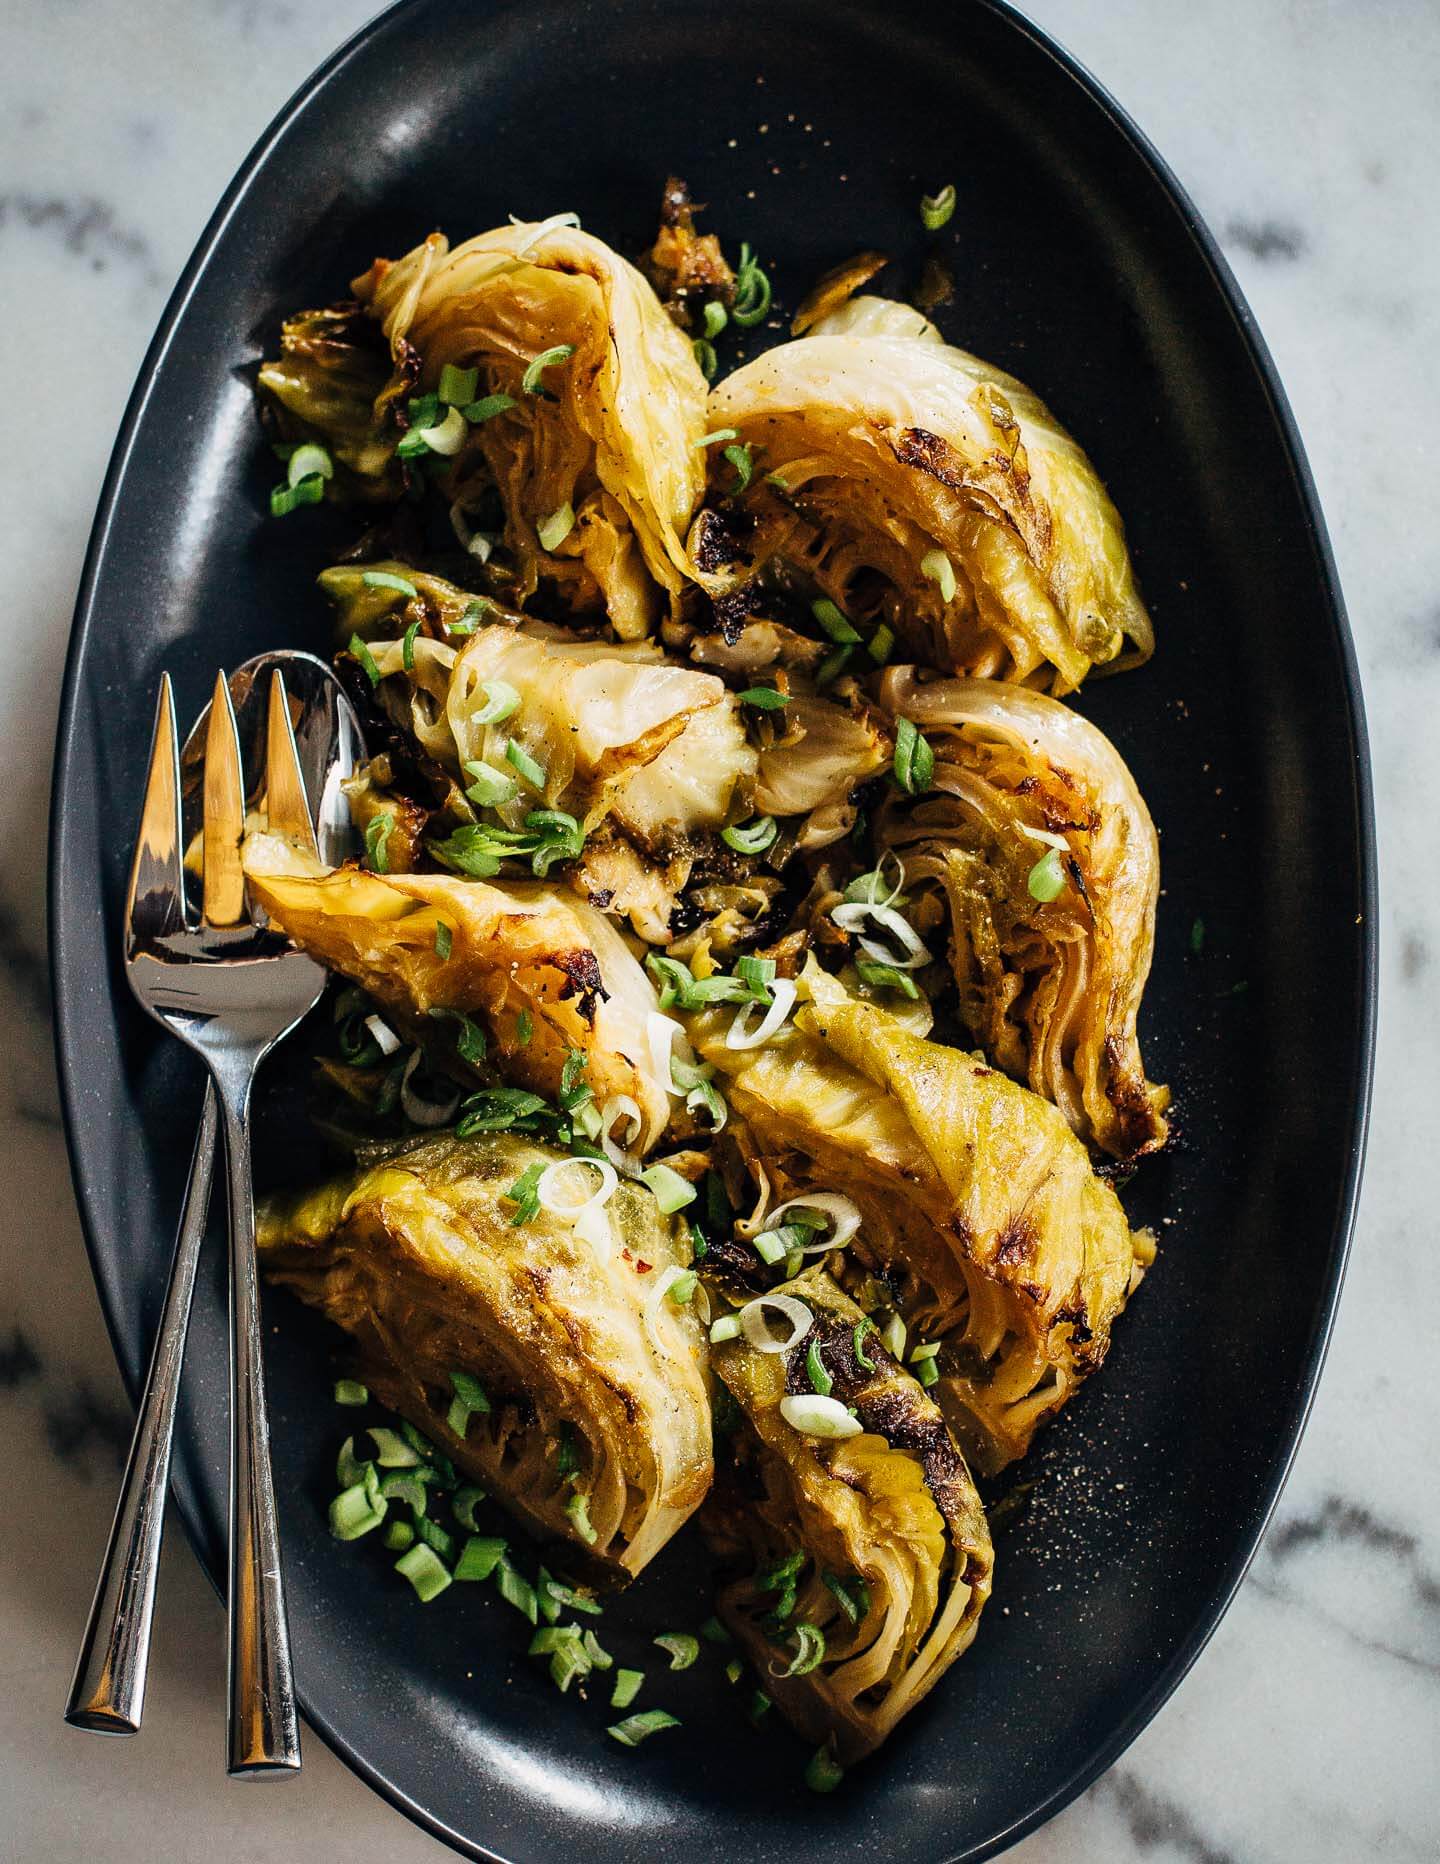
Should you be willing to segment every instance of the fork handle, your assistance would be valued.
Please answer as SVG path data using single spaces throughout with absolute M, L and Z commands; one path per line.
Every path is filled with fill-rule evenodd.
M 110 1534 L 65 1711 L 66 1722 L 93 1733 L 126 1735 L 138 1732 L 142 1715 L 178 1393 L 198 1260 L 205 1230 L 217 1136 L 217 1108 L 213 1085 L 207 1084 L 159 1329 L 155 1341 Z
M 254 1059 L 221 1055 L 212 1058 L 226 1143 L 230 1218 L 231 1426 L 229 1587 L 228 1591 L 229 1775 L 242 1778 L 281 1777 L 300 1768 L 300 1741 L 283 1586 L 264 1386 L 249 1125 L 250 1086 Z

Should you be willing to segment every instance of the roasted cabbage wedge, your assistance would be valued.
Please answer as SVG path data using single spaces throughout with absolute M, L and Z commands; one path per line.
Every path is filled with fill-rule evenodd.
M 728 1018 L 712 1010 L 689 1018 L 688 1031 L 697 1053 L 717 1068 L 734 1118 L 743 1120 L 751 1150 L 796 1193 L 826 1189 L 850 1196 L 862 1212 L 862 1226 L 848 1253 L 859 1265 L 889 1276 L 913 1336 L 941 1343 L 936 1397 L 971 1462 L 989 1474 L 1025 1452 L 1039 1423 L 1058 1411 L 1108 1351 L 1111 1328 L 1154 1255 L 1149 1233 L 1131 1231 L 1113 1188 L 1093 1172 L 1087 1152 L 1054 1107 L 969 1054 L 912 1034 L 884 1010 L 855 996 L 812 963 L 803 972 L 793 1034 L 760 1047 L 735 1050 L 727 1042 Z
M 400 563 L 361 568 L 339 566 L 324 573 L 321 584 L 338 609 L 343 639 L 356 632 L 369 643 L 379 675 L 409 691 L 396 715 L 425 750 L 467 783 L 466 763 L 478 760 L 509 776 L 506 750 L 512 740 L 545 771 L 543 789 L 516 784 L 516 798 L 496 810 L 505 825 L 518 829 L 536 806 L 566 810 L 591 832 L 608 818 L 651 853 L 662 853 L 684 835 L 725 825 L 739 786 L 749 783 L 758 765 L 735 699 L 718 676 L 664 659 L 657 644 L 581 640 L 561 629 L 521 618 Z M 364 583 L 376 571 L 409 582 L 416 595 Z M 487 724 L 481 715 L 495 710 L 493 694 L 508 688 L 515 705 Z M 478 616 L 456 641 L 445 637 L 468 611 Z M 383 704 L 391 702 L 389 684 L 380 689 Z M 416 623 L 427 632 L 404 639 Z
M 658 1139 L 669 1117 L 669 1085 L 651 1038 L 659 1002 L 648 977 L 610 921 L 570 893 L 527 881 L 500 886 L 441 874 L 374 874 L 350 867 L 329 870 L 268 834 L 252 834 L 242 852 L 251 895 L 299 948 L 371 993 L 417 1040 L 434 1031 L 433 1010 L 457 1010 L 479 1022 L 487 1038 L 488 1054 L 505 1078 L 552 1099 L 559 1093 L 568 1057 L 577 1050 L 585 1055 L 585 1081 L 602 1110 L 615 1099 L 633 1100 L 641 1124 L 632 1149 L 646 1152 Z M 449 928 L 448 956 L 437 951 L 437 928 Z
M 856 1357 L 857 1332 L 866 1318 L 823 1268 L 814 1268 L 776 1291 L 802 1300 L 815 1317 L 812 1329 L 786 1355 L 760 1352 L 741 1336 L 711 1350 L 714 1370 L 742 1414 L 742 1422 L 720 1442 L 715 1495 L 700 1517 L 712 1545 L 742 1574 L 721 1585 L 716 1610 L 760 1672 L 763 1687 L 807 1740 L 832 1741 L 842 1762 L 872 1752 L 972 1642 L 991 1586 L 993 1552 L 985 1515 L 968 1470 L 935 1404 L 870 1332 L 857 1337 L 870 1370 Z M 853 1407 L 863 1432 L 835 1442 L 801 1433 L 781 1415 L 784 1396 L 811 1391 L 811 1356 L 818 1359 L 836 1399 Z M 813 1642 L 797 1626 L 820 1632 L 824 1651 L 813 1668 L 784 1673 Z
M 907 894 L 935 891 L 943 898 L 961 1016 L 992 1062 L 1056 1105 L 1079 1136 L 1121 1160 L 1129 1161 L 1164 1144 L 1169 1093 L 1146 1080 L 1136 1032 L 1142 994 L 1150 970 L 1159 879 L 1158 842 L 1148 811 L 1122 758 L 1095 725 L 1043 694 L 990 681 L 920 681 L 909 668 L 886 672 L 880 690 L 891 718 L 908 717 L 923 731 L 936 757 L 928 794 L 913 799 L 893 794 L 876 816 L 876 843 L 901 857 Z M 1028 883 L 1040 863 L 1050 863 L 1041 892 L 1060 886 L 1055 898 L 1036 899 Z
M 386 394 L 395 399 L 436 390 L 445 365 L 478 370 L 477 401 L 503 395 L 510 405 L 468 424 L 443 488 L 461 512 L 494 485 L 505 510 L 505 542 L 520 568 L 517 590 L 522 600 L 543 580 L 577 611 L 604 614 L 621 638 L 641 638 L 677 601 L 688 579 L 685 532 L 703 491 L 706 385 L 688 340 L 667 315 L 648 281 L 606 244 L 574 227 L 552 221 L 499 227 L 454 247 L 436 233 L 396 262 L 380 259 L 353 285 L 357 298 L 382 325 L 396 370 Z M 548 352 L 567 349 L 538 374 L 526 374 Z
M 391 1151 L 346 1177 L 296 1198 L 271 1198 L 259 1213 L 258 1242 L 265 1272 L 345 1330 L 355 1343 L 366 1384 L 380 1401 L 405 1415 L 534 1531 L 566 1541 L 619 1582 L 636 1575 L 698 1506 L 712 1481 L 711 1424 L 704 1332 L 691 1310 L 657 1295 L 667 1268 L 683 1269 L 691 1251 L 682 1225 L 662 1215 L 648 1189 L 623 1180 L 602 1211 L 609 1237 L 599 1246 L 543 1207 L 519 1226 L 509 1191 L 529 1168 L 566 1157 L 507 1132 L 459 1140 L 449 1134 Z M 456 1371 L 479 1380 L 491 1408 L 470 1415 L 463 1437 L 447 1421 Z
M 758 463 L 740 502 L 753 526 L 734 562 L 703 577 L 711 594 L 735 598 L 750 584 L 749 604 L 764 613 L 768 587 L 786 581 L 830 597 L 852 622 L 890 626 L 905 657 L 942 670 L 1074 690 L 1095 664 L 1129 665 L 1149 657 L 1152 627 L 1137 591 L 1119 517 L 1087 456 L 1036 396 L 1015 378 L 944 342 L 910 307 L 864 296 L 817 322 L 805 337 L 772 348 L 717 384 L 710 397 L 708 426 L 735 429 Z

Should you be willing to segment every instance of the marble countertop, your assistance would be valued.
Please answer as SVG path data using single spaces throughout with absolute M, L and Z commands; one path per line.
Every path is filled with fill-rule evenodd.
M 1440 533 L 1429 502 L 1440 422 L 1440 261 L 1433 200 L 1440 171 L 1440 12 L 1431 0 L 1191 0 L 1031 0 L 1030 11 L 1110 87 L 1164 152 L 1218 234 L 1276 357 L 1311 455 L 1352 615 L 1369 707 L 1384 873 L 1379 1064 L 1370 1159 L 1348 1285 L 1316 1409 L 1278 1515 L 1236 1603 L 1186 1683 L 1115 1768 L 1076 1804 L 1011 1854 L 1029 1864 L 1418 1862 L 1440 1856 L 1440 1389 L 1427 1344 L 1440 1304 L 1434 1201 L 1422 1172 L 1440 1097 L 1440 974 L 1432 787 L 1440 777 Z M 0 558 L 7 570 L 5 679 L 0 684 L 0 842 L 27 855 L 0 869 L 0 1002 L 11 1058 L 0 1076 L 0 1128 L 11 1141 L 0 1227 L 0 1402 L 13 1473 L 23 1471 L 0 1566 L 0 1858 L 61 1864 L 102 1851 L 112 1864 L 233 1857 L 264 1864 L 306 1856 L 437 1862 L 447 1853 L 384 1804 L 311 1739 L 303 1777 L 279 1791 L 243 1791 L 222 1779 L 223 1645 L 220 1610 L 178 1533 L 167 1548 L 145 1730 L 137 1742 L 95 1742 L 63 1728 L 59 1715 L 131 1424 L 89 1279 L 60 1131 L 47 1021 L 43 892 L 34 825 L 45 820 L 52 733 L 75 585 L 105 462 L 136 369 L 169 289 L 222 188 L 263 125 L 310 69 L 369 14 L 371 0 L 65 0 L 0 0 L 0 284 L 10 442 L 0 466 Z

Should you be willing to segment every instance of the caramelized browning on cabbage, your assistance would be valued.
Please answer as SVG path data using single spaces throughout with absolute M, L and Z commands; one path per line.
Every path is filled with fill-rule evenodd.
M 711 1482 L 711 1427 L 704 1334 L 691 1309 L 652 1298 L 666 1268 L 683 1268 L 690 1252 L 680 1225 L 662 1215 L 647 1189 L 623 1181 L 603 1211 L 610 1245 L 605 1251 L 542 1208 L 518 1226 L 509 1192 L 526 1171 L 566 1157 L 511 1134 L 489 1134 L 462 1141 L 449 1136 L 400 1149 L 357 1173 L 295 1199 L 273 1198 L 260 1210 L 258 1240 L 265 1271 L 352 1336 L 367 1385 L 381 1401 L 409 1418 L 536 1533 L 572 1542 L 573 1552 L 622 1581 L 637 1574 L 698 1506 Z M 463 1438 L 446 1422 L 456 1370 L 480 1381 L 491 1407 L 471 1415 Z
M 740 1337 L 713 1349 L 714 1369 L 744 1416 L 731 1436 L 702 1525 L 727 1564 L 744 1569 L 721 1587 L 717 1610 L 761 1673 L 764 1688 L 810 1741 L 833 1739 L 842 1761 L 873 1751 L 972 1641 L 991 1585 L 993 1555 L 985 1516 L 966 1466 L 935 1404 L 868 1331 L 856 1356 L 856 1330 L 866 1318 L 823 1269 L 816 1268 L 777 1291 L 803 1300 L 815 1324 L 787 1355 L 761 1353 Z M 803 1434 L 781 1415 L 783 1398 L 812 1390 L 810 1366 L 817 1362 L 835 1400 L 853 1407 L 862 1433 L 834 1442 Z M 821 1635 L 824 1651 L 809 1670 L 782 1674 L 809 1646 L 802 1625 Z
M 1120 520 L 1086 455 L 1029 389 L 1001 371 L 947 344 L 908 307 L 862 297 L 815 324 L 809 335 L 759 355 L 716 386 L 710 398 L 709 425 L 734 428 L 762 462 L 740 502 L 753 525 L 742 560 L 710 576 L 711 590 L 734 603 L 739 591 L 764 615 L 769 591 L 751 585 L 763 565 L 833 599 L 850 620 L 892 628 L 905 657 L 945 670 L 1050 685 L 1060 694 L 1078 687 L 1093 664 L 1143 661 L 1153 648 L 1152 628 L 1135 586 Z
M 812 964 L 800 981 L 804 1002 L 789 1040 L 738 1052 L 725 1044 L 727 1019 L 711 1011 L 691 1018 L 688 1031 L 698 1054 L 715 1065 L 752 1149 L 798 1192 L 836 1190 L 855 1200 L 864 1220 L 849 1257 L 892 1278 L 906 1319 L 919 1337 L 943 1342 L 936 1396 L 969 1457 L 988 1473 L 1024 1453 L 1038 1424 L 1056 1412 L 1106 1356 L 1112 1326 L 1154 1254 L 1149 1236 L 1131 1232 L 1115 1192 L 1092 1171 L 1085 1149 L 1052 1106 L 964 1052 L 915 1035 Z
M 962 1020 L 993 1062 L 1055 1104 L 1080 1137 L 1127 1161 L 1165 1143 L 1168 1091 L 1147 1082 L 1135 1031 L 1151 959 L 1159 872 L 1157 839 L 1148 812 L 1122 759 L 1095 726 L 1046 696 L 986 681 L 917 681 L 911 669 L 893 669 L 881 685 L 890 714 L 910 717 L 926 735 L 937 758 L 930 793 L 914 799 L 892 794 L 876 821 L 877 843 L 902 857 L 907 890 L 934 888 L 943 898 Z

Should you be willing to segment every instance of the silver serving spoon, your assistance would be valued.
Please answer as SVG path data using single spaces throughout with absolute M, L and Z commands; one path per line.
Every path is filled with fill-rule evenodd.
M 208 1080 L 161 1320 L 143 1392 L 117 1507 L 65 1713 L 66 1722 L 91 1732 L 122 1735 L 137 1733 L 141 1722 L 179 1384 L 200 1249 L 206 1225 L 218 1128 L 215 1087 Z M 316 657 L 295 650 L 258 655 L 235 670 L 228 679 L 245 769 L 260 770 L 272 671 L 281 670 L 290 699 L 296 748 L 322 860 L 334 866 L 356 852 L 357 840 L 340 785 L 365 754 L 359 723 L 332 669 Z M 189 734 L 181 755 L 183 821 L 187 846 L 202 829 L 204 749 L 210 709 L 207 705 Z M 187 870 L 186 885 L 198 887 L 198 878 Z

